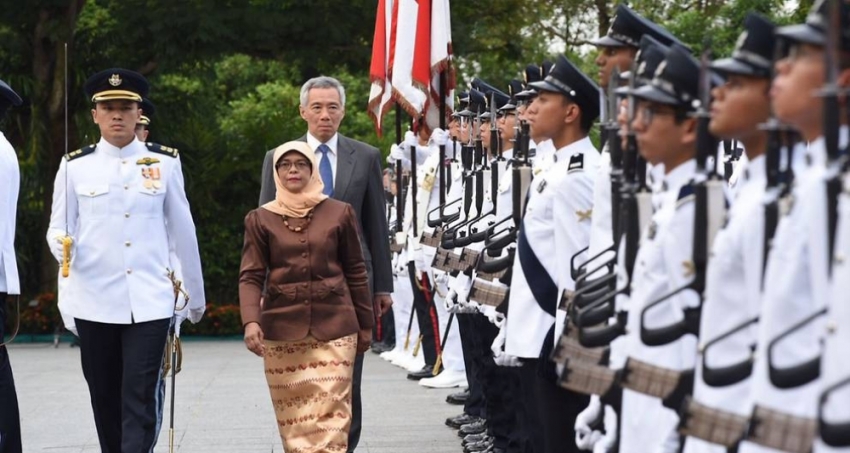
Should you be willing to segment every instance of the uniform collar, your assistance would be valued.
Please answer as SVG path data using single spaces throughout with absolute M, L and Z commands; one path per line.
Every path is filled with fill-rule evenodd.
M 763 154 L 750 161 L 748 161 L 744 170 L 744 181 L 750 183 L 762 181 L 766 181 L 766 156 Z
M 512 159 L 513 157 L 513 149 L 509 149 L 507 150 L 503 150 L 501 155 L 503 159 L 508 160 Z
M 566 162 L 572 155 L 585 152 L 589 149 L 593 147 L 589 137 L 584 138 L 571 143 L 557 150 L 555 153 L 556 162 Z
M 806 154 L 806 157 L 809 167 L 816 166 L 822 167 L 826 165 L 827 155 L 825 147 L 825 138 L 820 136 L 809 144 Z M 848 132 L 850 128 L 844 125 L 840 127 L 839 134 L 839 149 L 843 149 L 846 147 L 848 140 Z
M 664 176 L 663 190 L 668 191 L 672 190 L 678 192 L 680 188 L 689 182 L 693 177 L 696 171 L 696 159 L 690 159 L 672 170 Z
M 310 133 L 308 132 L 306 136 L 307 138 L 307 142 L 314 151 L 318 151 L 318 147 L 323 144 L 327 146 L 331 151 L 331 153 L 335 155 L 338 154 L 338 138 L 339 134 L 335 133 L 328 141 L 324 143 L 320 141 Z
M 126 146 L 122 148 L 119 148 L 111 144 L 102 137 L 101 138 L 97 145 L 97 150 L 102 152 L 112 157 L 121 158 L 130 156 L 145 150 L 145 145 L 136 138 Z

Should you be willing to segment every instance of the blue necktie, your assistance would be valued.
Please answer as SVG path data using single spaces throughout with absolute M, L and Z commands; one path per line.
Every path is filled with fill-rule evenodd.
M 324 184 L 323 195 L 332 196 L 334 191 L 333 180 L 333 171 L 329 157 L 330 149 L 327 145 L 322 144 L 317 148 L 322 154 L 319 167 L 320 175 Z

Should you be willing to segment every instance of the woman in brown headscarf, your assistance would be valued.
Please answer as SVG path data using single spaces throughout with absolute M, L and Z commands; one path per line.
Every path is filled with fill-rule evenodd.
M 245 220 L 245 235 L 240 277 L 240 305 L 247 349 L 264 358 L 265 372 L 286 453 L 346 452 L 350 423 L 352 373 L 356 352 L 364 353 L 369 347 L 373 322 L 372 305 L 356 216 L 351 206 L 322 194 L 323 184 L 320 178 L 314 152 L 305 142 L 288 142 L 274 150 L 276 199 L 249 213 Z

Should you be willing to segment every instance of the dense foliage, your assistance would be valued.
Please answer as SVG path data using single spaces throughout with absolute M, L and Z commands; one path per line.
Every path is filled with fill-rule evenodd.
M 152 83 L 151 99 L 158 105 L 150 139 L 180 149 L 201 248 L 210 315 L 195 332 L 223 334 L 239 327 L 237 310 L 225 306 L 237 304 L 237 279 L 242 241 L 242 219 L 257 204 L 261 161 L 266 150 L 303 134 L 306 127 L 298 115 L 298 87 L 308 78 L 322 73 L 339 77 L 347 87 L 348 101 L 342 132 L 386 150 L 394 134 L 378 139 L 364 110 L 369 89 L 368 72 L 376 0 L 179 0 L 3 0 L 7 7 L 0 8 L 0 76 L 25 97 L 25 105 L 12 111 L 0 126 L 17 150 L 23 171 L 16 242 L 25 300 L 40 301 L 24 310 L 33 321 L 31 329 L 44 330 L 56 313 L 48 309 L 56 282 L 56 265 L 45 246 L 44 235 L 48 221 L 54 176 L 64 149 L 64 44 L 68 43 L 68 91 L 70 119 L 67 135 L 71 150 L 98 139 L 81 86 L 88 75 L 107 67 L 125 67 L 143 72 Z M 593 75 L 594 48 L 587 43 L 608 29 L 615 0 L 501 0 L 493 1 L 472 0 L 452 2 L 454 48 L 460 86 L 476 75 L 502 87 L 527 64 L 565 51 Z M 709 36 L 717 56 L 730 53 L 746 11 L 758 10 L 782 22 L 803 20 L 811 0 L 788 7 L 782 0 L 635 0 L 632 7 L 663 24 L 698 51 Z

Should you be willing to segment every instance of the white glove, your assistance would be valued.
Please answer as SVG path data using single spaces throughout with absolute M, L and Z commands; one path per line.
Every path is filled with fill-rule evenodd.
M 408 170 L 410 169 L 411 163 L 409 159 L 409 152 L 405 153 L 405 149 L 394 143 L 391 147 L 390 153 L 387 159 L 389 163 L 395 163 L 401 161 L 403 169 Z
M 591 395 L 590 402 L 587 408 L 578 414 L 574 425 L 576 445 L 583 450 L 591 450 L 601 435 L 598 431 L 594 431 L 589 425 L 598 419 L 603 408 L 598 395 Z M 599 436 L 593 436 L 595 432 Z
M 439 128 L 435 128 L 432 132 L 430 139 L 432 143 L 438 146 L 447 144 L 449 137 L 449 133 Z
M 498 366 L 507 367 L 517 367 L 521 366 L 521 363 L 517 357 L 508 354 L 504 352 L 504 347 L 506 340 L 506 328 L 504 324 L 491 346 L 491 350 L 493 353 L 494 361 Z
M 450 289 L 446 295 L 444 299 L 444 306 L 447 311 L 451 311 L 456 304 L 455 302 L 457 298 L 457 294 L 454 289 Z
M 609 453 L 613 448 L 617 442 L 617 433 L 618 429 L 617 414 L 611 407 L 606 405 L 604 417 L 605 433 L 595 444 L 593 448 L 593 453 Z
M 494 309 L 492 310 L 483 310 L 482 313 L 485 314 L 490 322 L 497 327 L 501 328 L 503 326 L 505 318 L 503 314 Z
M 177 312 L 175 315 L 174 325 L 175 335 L 176 337 L 180 337 L 180 331 L 182 322 L 186 319 L 184 315 L 179 314 L 182 312 Z
M 403 143 L 407 149 L 411 149 L 418 145 L 419 141 L 417 135 L 412 132 L 414 131 L 408 130 L 405 134 Z
M 63 259 L 64 253 L 63 240 L 65 236 L 56 236 L 51 246 L 51 251 L 54 256 L 59 264 L 61 265 Z M 76 243 L 76 239 L 72 237 L 71 238 L 70 258 L 73 258 L 73 255 Z

